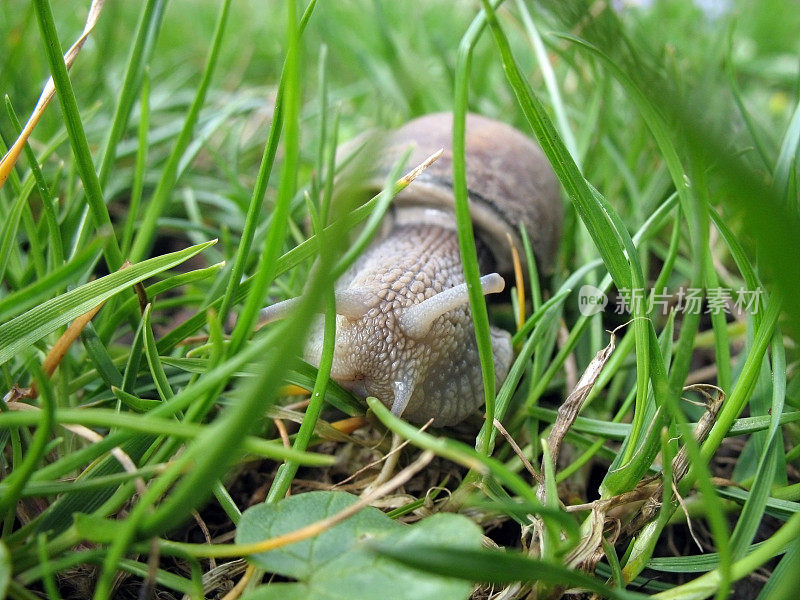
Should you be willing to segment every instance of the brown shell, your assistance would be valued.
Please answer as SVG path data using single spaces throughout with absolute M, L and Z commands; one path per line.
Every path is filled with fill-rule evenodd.
M 545 272 L 551 272 L 559 243 L 563 213 L 557 178 L 539 146 L 527 136 L 505 123 L 475 114 L 468 114 L 466 122 L 466 173 L 472 220 L 477 234 L 494 256 L 498 271 L 510 272 L 511 264 L 507 232 L 518 248 L 522 248 L 518 230 L 520 223 L 524 226 L 531 241 L 539 268 Z M 415 146 L 407 163 L 407 169 L 416 165 L 441 148 L 445 149 L 442 156 L 394 199 L 397 209 L 409 206 L 420 207 L 453 208 L 452 163 L 452 115 L 448 113 L 435 113 L 412 120 L 383 138 L 380 165 L 373 184 L 379 190 L 388 170 L 411 144 Z

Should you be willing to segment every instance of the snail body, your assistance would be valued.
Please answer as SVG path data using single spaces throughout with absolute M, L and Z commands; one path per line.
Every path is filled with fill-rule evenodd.
M 336 338 L 331 377 L 360 397 L 375 396 L 400 417 L 418 424 L 432 419 L 437 426 L 454 425 L 475 411 L 483 402 L 482 376 L 455 225 L 452 177 L 452 115 L 439 112 L 413 120 L 386 136 L 374 177 L 366 182 L 374 190 L 380 189 L 390 167 L 413 144 L 409 165 L 418 164 L 442 147 L 443 155 L 395 198 L 382 233 L 337 283 L 337 311 Z M 466 169 L 470 211 L 474 227 L 484 294 L 501 292 L 505 283 L 500 273 L 510 273 L 512 266 L 509 238 L 520 249 L 519 225 L 525 226 L 541 271 L 550 271 L 560 235 L 562 210 L 556 178 L 538 145 L 515 129 L 497 121 L 470 113 L 466 123 Z M 505 379 L 514 357 L 509 333 L 497 327 L 490 328 L 497 386 Z M 322 326 L 317 327 L 305 348 L 306 361 L 318 365 L 322 344 Z

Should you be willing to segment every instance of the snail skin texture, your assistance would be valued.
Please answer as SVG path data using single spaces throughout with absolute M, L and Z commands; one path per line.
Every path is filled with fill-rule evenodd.
M 370 191 L 378 192 L 390 168 L 410 146 L 414 148 L 407 165 L 414 166 L 443 147 L 443 155 L 395 198 L 382 233 L 336 284 L 337 313 L 336 336 L 331 378 L 360 397 L 375 396 L 396 415 L 416 424 L 432 419 L 437 427 L 457 424 L 480 407 L 484 398 L 482 377 L 456 231 L 452 179 L 452 115 L 438 112 L 414 120 L 383 137 L 377 168 L 367 183 Z M 519 226 L 526 228 L 541 272 L 550 272 L 558 244 L 563 211 L 556 178 L 538 145 L 520 132 L 502 122 L 470 114 L 466 122 L 466 168 L 470 210 L 474 228 L 484 294 L 503 291 L 504 277 L 512 268 L 509 237 L 520 250 Z M 497 386 L 505 379 L 514 357 L 509 332 L 492 326 L 491 337 Z M 320 320 L 305 348 L 305 360 L 318 366 L 322 345 L 322 325 Z M 266 308 L 262 316 L 269 321 L 282 311 L 281 304 Z

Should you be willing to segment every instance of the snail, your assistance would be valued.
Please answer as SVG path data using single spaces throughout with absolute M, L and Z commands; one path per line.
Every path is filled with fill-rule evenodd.
M 338 282 L 336 292 L 337 315 L 335 349 L 330 377 L 360 397 L 375 396 L 398 416 L 417 424 L 432 419 L 435 426 L 455 425 L 479 408 L 484 398 L 480 365 L 456 230 L 452 178 L 452 114 L 435 113 L 412 120 L 384 137 L 379 165 L 366 183 L 374 193 L 380 189 L 390 168 L 410 146 L 414 146 L 408 164 L 418 164 L 442 147 L 445 152 L 407 188 L 395 197 L 381 233 Z M 552 269 L 560 233 L 563 210 L 555 175 L 537 143 L 507 124 L 470 113 L 466 121 L 466 179 L 484 295 L 503 291 L 505 274 L 512 272 L 510 240 L 521 249 L 520 224 L 530 237 L 540 272 Z M 504 380 L 514 357 L 509 333 L 492 325 L 491 338 L 497 384 Z M 322 325 L 318 326 L 305 347 L 305 360 L 318 366 L 322 345 Z M 278 304 L 263 310 L 263 319 L 270 319 L 282 311 Z

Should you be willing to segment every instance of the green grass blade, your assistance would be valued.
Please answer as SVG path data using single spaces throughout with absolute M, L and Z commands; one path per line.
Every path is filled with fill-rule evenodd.
M 29 185 L 27 193 L 20 193 L 11 210 L 7 213 L 0 240 L 0 282 L 4 279 L 11 252 L 16 247 L 15 243 L 17 236 L 17 231 L 20 219 L 23 212 L 27 207 L 27 201 L 32 185 Z
M 295 438 L 292 448 L 299 451 L 305 450 L 308 446 L 315 429 L 322 407 L 333 361 L 336 327 L 335 299 L 332 291 L 327 293 L 324 330 L 320 364 L 309 404 L 306 410 L 300 427 Z M 296 461 L 285 463 L 278 469 L 265 502 L 274 502 L 285 496 L 297 472 L 299 465 Z
M 81 333 L 81 339 L 86 350 L 88 357 L 94 365 L 102 380 L 109 386 L 118 386 L 122 384 L 123 376 L 114 364 L 112 359 L 106 347 L 100 339 L 92 323 L 90 321 L 84 328 Z
M 122 252 L 127 254 L 132 242 L 134 229 L 138 216 L 143 191 L 148 150 L 148 133 L 150 121 L 150 82 L 149 71 L 145 70 L 142 77 L 138 138 L 134 176 L 128 210 L 122 233 Z
M 792 543 L 786 553 L 777 566 L 757 597 L 756 600 L 769 600 L 775 598 L 790 598 L 796 591 L 800 585 L 800 542 L 800 537 L 797 537 Z
M 143 326 L 144 351 L 150 370 L 154 382 L 160 398 L 164 401 L 171 399 L 174 395 L 158 355 L 152 330 L 150 319 L 152 308 L 152 304 L 149 303 L 142 316 Z
M 798 151 L 800 144 L 800 102 L 795 109 L 782 143 L 780 153 L 777 161 L 773 178 L 773 188 L 778 198 L 785 199 L 787 206 L 793 207 L 796 202 L 796 196 L 793 197 L 790 193 L 790 183 L 792 179 L 792 173 L 797 163 Z
M 483 382 L 486 417 L 486 424 L 475 443 L 480 451 L 488 455 L 491 429 L 495 413 L 495 374 L 489 321 L 485 298 L 480 285 L 480 272 L 469 206 L 466 177 L 466 152 L 465 143 L 469 88 L 469 79 L 473 49 L 485 27 L 485 21 L 478 15 L 460 42 L 455 77 L 452 135 L 452 162 L 453 190 L 457 233 L 464 277 L 467 287 Z
M 171 419 L 152 416 L 152 414 L 132 414 L 109 409 L 93 408 L 85 409 L 59 409 L 49 416 L 53 424 L 79 424 L 91 427 L 118 428 L 141 434 L 173 435 L 181 439 L 195 439 L 201 437 L 206 429 L 203 425 L 178 421 Z M 296 461 L 300 464 L 310 466 L 328 466 L 336 460 L 328 455 L 312 453 L 284 447 L 280 441 L 267 440 L 247 435 L 243 442 L 243 451 L 259 456 L 275 459 Z M 43 415 L 26 411 L 0 413 L 0 425 L 5 426 L 23 426 L 36 424 L 42 421 Z M 11 482 L 3 481 L 4 489 L 10 489 Z
M 62 265 L 64 261 L 63 244 L 60 230 L 58 226 L 56 210 L 50 190 L 46 182 L 38 161 L 28 141 L 25 142 L 24 150 L 37 185 L 44 210 L 44 217 L 47 224 L 49 239 L 48 252 L 52 259 L 50 264 L 57 267 Z M 5 97 L 7 110 L 13 126 L 18 135 L 21 131 L 21 126 L 8 96 Z
M 528 9 L 522 0 L 517 0 L 516 5 L 522 17 L 522 21 L 536 56 L 537 63 L 543 78 L 551 100 L 551 104 L 558 128 L 565 145 L 576 164 L 580 165 L 578 146 L 567 116 L 567 110 L 564 104 L 555 73 L 552 66 L 540 33 Z
M 101 185 L 105 186 L 116 156 L 116 150 L 127 124 L 139 88 L 147 78 L 145 71 L 153 53 L 166 6 L 168 0 L 147 0 L 143 7 L 137 28 L 137 33 L 126 63 L 126 68 L 106 142 L 98 177 Z M 144 107 L 141 116 L 143 122 L 147 124 L 146 111 Z
M 76 161 L 76 164 L 96 227 L 108 230 L 104 253 L 109 271 L 116 271 L 123 263 L 121 251 L 116 238 L 113 234 L 113 227 L 104 199 L 101 185 L 93 163 L 82 121 L 59 41 L 49 0 L 35 0 L 34 5 L 54 83 L 61 106 L 69 138 Z
M 571 200 L 577 212 L 586 226 L 607 268 L 618 288 L 632 289 L 630 266 L 616 228 L 611 218 L 598 203 L 588 183 L 581 173 L 552 123 L 543 105 L 519 70 L 505 35 L 488 0 L 482 0 L 482 5 L 502 59 L 506 76 L 523 112 L 539 143 Z
M 219 310 L 222 321 L 226 319 L 235 299 L 243 272 L 249 255 L 256 227 L 277 151 L 284 120 L 284 109 L 285 79 L 288 60 L 287 55 L 278 85 L 274 107 L 273 116 L 255 184 L 246 213 L 244 227 L 239 241 L 226 288 Z M 316 0 L 311 0 L 298 26 L 298 36 L 302 34 L 316 4 Z
M 732 424 L 747 403 L 755 385 L 763 358 L 774 333 L 780 311 L 780 300 L 773 297 L 769 303 L 761 325 L 757 331 L 753 345 L 748 354 L 740 375 L 730 395 L 727 399 L 712 429 L 702 447 L 702 464 L 706 464 L 722 442 Z M 694 465 L 684 482 L 692 481 L 691 476 L 698 467 Z
M 36 381 L 42 403 L 42 410 L 33 414 L 34 421 L 38 426 L 35 434 L 20 464 L 15 465 L 14 471 L 5 478 L 6 492 L 0 496 L 0 518 L 4 518 L 6 513 L 16 505 L 20 493 L 38 465 L 45 453 L 45 449 L 54 422 L 55 402 L 49 380 L 38 367 L 33 368 L 36 375 Z M 0 418 L 15 414 L 10 412 L 0 413 Z
M 43 303 L 11 320 L 0 325 L 0 364 L 5 363 L 21 350 L 128 287 L 151 276 L 181 263 L 215 243 L 211 241 L 176 252 L 151 259 L 96 280 Z
M 743 508 L 731 538 L 731 552 L 734 559 L 739 559 L 744 556 L 759 527 L 772 486 L 783 448 L 782 438 L 779 434 L 779 423 L 783 413 L 786 384 L 785 376 L 780 375 L 786 373 L 785 352 L 779 329 L 775 331 L 771 346 L 772 350 L 773 390 L 772 404 L 770 408 L 770 426 L 763 444 L 763 450 L 758 462 L 758 469 L 748 498 Z
M 158 219 L 164 211 L 177 180 L 178 164 L 184 152 L 192 140 L 192 136 L 212 78 L 219 54 L 230 6 L 230 0 L 224 0 L 220 9 L 211 46 L 204 71 L 180 133 L 165 164 L 156 189 L 146 209 L 140 226 L 135 237 L 128 258 L 133 262 L 139 261 L 148 253 L 154 237 Z
M 295 195 L 297 180 L 297 165 L 299 158 L 299 126 L 300 96 L 298 42 L 300 33 L 293 16 L 295 7 L 293 2 L 289 4 L 290 24 L 287 28 L 287 48 L 284 69 L 285 85 L 282 103 L 284 118 L 284 161 L 282 165 L 280 184 L 267 235 L 261 252 L 257 271 L 246 303 L 239 315 L 231 337 L 229 352 L 234 353 L 240 349 L 253 330 L 268 287 L 277 274 L 276 263 L 285 239 L 291 199 Z

